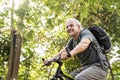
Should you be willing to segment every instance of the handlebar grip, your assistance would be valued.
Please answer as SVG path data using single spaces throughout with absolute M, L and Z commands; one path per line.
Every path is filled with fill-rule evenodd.
M 71 55 L 67 47 L 65 48 L 67 52 L 67 57 L 71 57 Z

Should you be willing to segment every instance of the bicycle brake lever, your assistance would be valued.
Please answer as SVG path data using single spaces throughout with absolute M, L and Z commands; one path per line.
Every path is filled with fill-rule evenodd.
M 71 55 L 67 47 L 65 48 L 67 52 L 67 57 L 71 57 Z

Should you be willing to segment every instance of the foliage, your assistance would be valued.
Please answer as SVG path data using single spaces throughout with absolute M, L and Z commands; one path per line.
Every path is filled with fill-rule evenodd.
M 10 32 L 9 28 L 11 28 L 7 25 L 10 24 L 5 20 L 9 20 L 7 19 L 8 15 L 8 8 L 5 4 L 5 2 L 1 3 L 0 7 L 1 6 L 5 5 L 4 6 L 4 9 L 1 9 L 0 12 L 0 65 L 1 63 L 0 68 L 0 80 L 3 80 L 6 76 L 7 72 L 8 68 L 7 70 L 8 62 L 7 64 L 8 60 L 10 51 L 10 37 L 9 30 Z M 1 2 L 3 1 L 0 1 Z
M 4 75 L 8 72 L 5 71 L 7 71 L 6 67 L 7 69 L 7 64 L 9 56 L 10 50 L 10 37 L 9 36 L 5 36 L 5 35 L 1 33 L 0 36 L 0 47 L 1 45 L 0 50 L 0 65 L 1 63 L 0 68 L 0 79 L 5 78 L 3 77 L 7 77 Z M 3 38 L 3 36 L 4 36 L 4 37 Z
M 51 70 L 47 69 L 51 67 L 41 67 L 42 65 L 42 60 L 40 59 L 44 58 L 48 59 L 65 47 L 66 44 L 69 38 L 66 32 L 65 28 L 65 21 L 67 18 L 74 17 L 81 21 L 82 24 L 84 28 L 92 25 L 95 24 L 103 28 L 109 34 L 112 41 L 113 47 L 110 53 L 112 54 L 108 54 L 110 61 L 113 60 L 112 66 L 114 74 L 115 74 L 115 80 L 119 80 L 120 78 L 119 73 L 120 75 L 119 68 L 120 68 L 119 64 L 120 46 L 119 47 L 120 41 L 120 34 L 119 36 L 120 30 L 120 1 L 118 0 L 89 0 L 84 0 L 86 1 L 80 0 L 31 0 L 33 1 L 27 0 L 20 0 L 24 3 L 21 3 L 18 9 L 15 9 L 14 18 L 14 27 L 21 33 L 23 42 L 22 45 L 22 50 L 20 63 L 19 70 L 18 80 L 27 80 L 25 79 L 32 80 L 47 80 L 50 71 Z M 6 63 L 8 59 L 10 47 L 10 16 L 7 14 L 10 12 L 10 8 L 7 3 L 4 10 L 5 11 L 0 12 L 0 46 L 1 44 L 0 51 L 0 64 L 1 62 L 0 71 L 0 76 L 5 79 L 7 72 L 6 67 L 7 69 L 7 63 Z M 65 70 L 65 72 L 70 72 L 76 68 L 80 66 L 81 65 L 76 65 L 80 63 L 78 62 L 74 63 L 72 59 L 68 59 L 70 60 L 66 61 L 63 67 Z M 116 58 L 114 59 L 113 55 L 116 55 Z M 55 70 L 56 66 L 53 68 L 53 72 Z M 110 79 L 110 75 L 109 74 L 108 79 Z M 5 1 L 0 1 L 0 3 L 1 3 Z M 70 64 L 74 64 L 75 65 L 70 65 Z M 114 51 L 117 50 L 116 52 Z M 2 72 L 4 71 L 5 73 Z

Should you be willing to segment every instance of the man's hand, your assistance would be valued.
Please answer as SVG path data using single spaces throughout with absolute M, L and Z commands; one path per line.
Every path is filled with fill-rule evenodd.
M 68 59 L 67 54 L 67 52 L 63 52 L 62 54 L 61 52 L 61 59 L 64 60 Z
M 50 66 L 51 65 L 51 61 L 50 60 L 46 60 L 43 58 L 42 60 L 44 64 L 44 66 Z

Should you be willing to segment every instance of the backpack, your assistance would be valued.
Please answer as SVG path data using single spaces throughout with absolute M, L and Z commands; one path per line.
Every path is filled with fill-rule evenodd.
M 102 50 L 103 50 L 105 54 L 109 52 L 111 48 L 112 44 L 111 45 L 111 41 L 109 37 L 106 32 L 102 29 L 96 26 L 92 26 L 92 27 L 87 28 L 95 37 L 97 40 Z M 109 61 L 107 57 L 107 55 L 105 55 L 106 58 L 109 66 L 112 80 L 114 80 L 114 77 L 111 66 L 110 65 Z M 104 65 L 102 61 L 101 59 L 101 61 L 102 67 Z M 97 51 L 99 52 L 98 48 Z M 99 57 L 101 57 L 100 54 Z
M 94 35 L 98 42 L 100 46 L 105 53 L 108 53 L 111 49 L 111 45 L 112 47 L 111 41 L 109 37 L 105 31 L 101 28 L 96 26 L 91 26 L 93 27 L 86 28 L 90 31 L 92 31 L 90 32 Z

